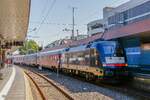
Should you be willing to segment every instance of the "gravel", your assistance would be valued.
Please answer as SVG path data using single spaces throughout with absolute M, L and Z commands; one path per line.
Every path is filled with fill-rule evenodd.
M 69 92 L 75 100 L 115 100 L 113 99 L 118 100 L 137 100 L 137 98 L 133 96 L 128 95 L 125 93 L 118 92 L 118 91 L 103 87 L 95 85 L 90 83 L 75 79 L 76 78 L 69 77 L 61 74 L 60 73 L 58 77 L 57 74 L 53 72 L 49 71 L 40 71 L 43 73 L 49 78 L 54 81 L 54 82 L 65 90 Z

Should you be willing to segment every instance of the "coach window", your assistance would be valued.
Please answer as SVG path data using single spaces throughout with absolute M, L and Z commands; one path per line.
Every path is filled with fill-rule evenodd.
M 68 63 L 67 60 L 68 62 L 68 58 L 67 54 L 64 54 L 63 58 L 61 59 L 65 62 L 63 62 L 64 64 Z
M 66 54 L 66 63 L 69 64 L 69 54 Z
M 72 55 L 74 55 L 73 59 L 74 57 L 74 64 L 79 65 L 81 63 L 79 59 L 81 57 L 80 52 L 75 53 Z
M 88 62 L 86 62 L 86 57 L 85 56 L 87 51 L 83 51 L 80 59 L 81 59 L 82 66 L 83 65 L 87 65 Z

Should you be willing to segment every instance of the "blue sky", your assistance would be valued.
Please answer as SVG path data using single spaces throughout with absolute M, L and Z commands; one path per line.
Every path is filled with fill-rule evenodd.
M 33 39 L 37 41 L 37 43 L 41 44 L 45 45 L 44 46 L 53 41 L 59 39 L 66 37 L 71 35 L 71 32 L 64 32 L 63 29 L 68 28 L 66 29 L 71 29 L 72 17 L 72 7 L 76 7 L 75 12 L 75 22 L 76 26 L 75 29 L 78 29 L 80 34 L 86 34 L 87 31 L 85 30 L 87 29 L 86 24 L 91 21 L 102 18 L 103 14 L 103 8 L 106 6 L 117 6 L 130 0 L 57 0 L 54 2 L 55 0 L 30 0 L 32 1 L 31 4 L 30 19 L 29 23 L 28 34 L 30 36 L 29 39 Z M 44 23 L 42 25 L 41 23 L 44 19 Z M 36 30 L 34 31 L 32 30 L 36 28 Z M 49 14 L 48 12 L 49 9 Z

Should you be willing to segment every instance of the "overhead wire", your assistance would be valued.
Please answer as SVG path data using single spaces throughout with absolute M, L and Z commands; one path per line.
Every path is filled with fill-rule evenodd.
M 39 25 L 38 29 L 37 30 L 37 35 L 40 30 L 43 24 L 49 15 L 49 14 L 53 8 L 56 2 L 56 0 L 53 0 L 50 6 L 49 7 L 49 8 L 46 14 L 43 19 Z
M 48 2 L 50 0 L 46 0 L 44 7 L 42 10 L 41 15 L 41 20 L 44 16 L 44 14 L 47 8 Z
M 87 16 L 86 15 L 86 19 L 85 17 L 84 19 L 79 21 L 80 22 L 82 22 L 82 23 L 86 21 L 88 19 L 90 19 L 88 18 L 94 15 L 99 12 L 101 11 L 96 11 L 92 13 Z M 112 7 L 116 4 L 116 2 L 120 1 L 118 0 L 114 0 L 114 1 L 109 3 L 109 4 L 106 5 Z M 87 25 L 87 24 L 88 23 L 84 24 Z M 83 26 L 81 27 L 86 27 L 84 26 Z
M 55 23 L 49 22 L 44 22 L 43 24 L 51 25 L 55 25 L 66 26 L 72 26 L 72 24 L 68 23 L 57 23 L 53 22 Z M 42 22 L 35 21 L 31 21 L 28 23 L 33 24 L 38 24 Z M 87 24 L 74 24 L 80 26 L 85 25 Z
M 53 2 L 51 4 L 45 16 L 44 17 L 43 20 L 41 22 L 30 22 L 30 23 L 37 23 L 38 24 L 39 23 L 39 27 L 37 28 L 37 34 L 40 30 L 43 24 L 49 24 L 49 25 L 54 25 L 55 24 L 55 25 L 72 25 L 73 24 L 49 23 L 49 22 L 45 22 L 45 21 L 49 15 L 50 11 L 52 10 L 56 2 L 56 0 L 53 0 Z M 95 12 L 89 15 L 87 18 L 84 18 L 84 21 L 85 19 L 87 20 L 87 18 L 89 18 L 89 16 L 91 16 L 98 12 L 98 11 Z M 44 13 L 45 9 L 46 9 L 46 5 L 42 11 Z M 112 1 L 116 3 L 118 0 Z M 86 25 L 85 23 L 84 25 Z M 111 5 L 112 5 L 112 2 Z M 109 6 L 110 6 L 110 3 Z M 116 1 L 116 2 L 115 1 Z
M 50 0 L 46 0 L 46 1 L 42 10 L 41 15 L 40 13 L 41 19 L 42 19 L 47 7 L 48 1 Z M 30 30 L 31 30 L 31 29 L 27 29 Z M 29 23 L 30 23 L 30 22 L 29 21 Z M 36 27 L 36 29 L 37 29 L 37 28 Z M 33 30 L 34 29 L 32 29 L 32 30 Z M 30 32 L 29 31 L 29 33 L 30 33 Z

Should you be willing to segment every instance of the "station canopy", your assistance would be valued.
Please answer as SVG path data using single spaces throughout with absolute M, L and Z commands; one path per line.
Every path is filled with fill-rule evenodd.
M 29 20 L 30 6 L 30 0 L 0 0 L 0 41 L 1 45 L 6 45 L 6 43 L 11 45 L 16 44 L 20 42 L 23 42 L 25 39 L 27 32 Z

